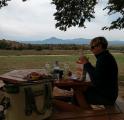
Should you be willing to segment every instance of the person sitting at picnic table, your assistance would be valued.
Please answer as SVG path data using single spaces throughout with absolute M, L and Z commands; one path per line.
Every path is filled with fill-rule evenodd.
M 97 37 L 93 39 L 92 39 L 90 44 L 91 50 L 95 56 L 96 58 L 96 63 L 95 67 L 91 64 L 87 58 L 88 57 L 81 57 L 80 59 L 83 63 L 84 64 L 84 68 L 88 73 L 90 77 L 91 81 L 91 85 L 87 87 L 88 88 L 84 90 L 82 89 L 78 89 L 75 91 L 76 99 L 78 104 L 79 105 L 74 107 L 73 104 L 70 108 L 73 108 L 77 110 L 78 110 L 78 106 L 80 108 L 86 108 L 90 106 L 88 105 L 113 105 L 115 102 L 117 98 L 118 94 L 118 67 L 115 59 L 112 54 L 111 54 L 107 48 L 108 47 L 108 43 L 105 37 Z M 69 106 L 67 107 L 68 109 L 69 107 Z

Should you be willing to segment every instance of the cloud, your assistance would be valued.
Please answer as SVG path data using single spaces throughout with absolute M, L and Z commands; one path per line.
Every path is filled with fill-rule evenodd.
M 24 36 L 27 32 L 27 36 L 30 33 L 34 33 L 38 31 L 44 29 L 45 31 L 45 27 L 50 26 L 52 19 L 51 21 L 52 15 L 50 6 L 49 4 L 51 3 L 42 0 L 42 3 L 41 0 L 36 0 L 35 2 L 32 0 L 28 1 L 23 3 L 24 2 L 17 2 L 16 0 L 12 2 L 10 2 L 9 6 L 1 10 L 2 15 L 0 15 L 0 28 L 1 26 L 4 32 L 6 31 L 4 30 L 11 31 L 12 29 L 13 33 L 15 31 L 17 33 L 24 33 Z
M 11 2 L 7 2 L 10 4 L 6 7 L 2 7 L 4 8 L 0 9 L 0 38 L 20 40 L 39 40 L 44 39 L 49 37 L 54 36 L 62 38 L 77 38 L 79 37 L 90 38 L 101 35 L 105 35 L 107 38 L 114 39 L 124 39 L 123 31 L 118 30 L 110 31 L 102 31 L 101 28 L 102 27 L 106 24 L 109 24 L 112 18 L 110 18 L 106 15 L 106 11 L 101 10 L 104 8 L 104 4 L 106 4 L 106 0 L 105 1 L 101 0 L 100 4 L 96 6 L 96 14 L 95 12 L 96 19 L 92 20 L 92 22 L 88 23 L 86 23 L 87 27 L 86 29 L 82 28 L 73 27 L 69 29 L 65 32 L 55 29 L 55 23 L 56 21 L 54 19 L 53 14 L 55 11 L 55 6 L 51 5 L 51 0 L 29 0 L 25 2 L 23 2 L 20 0 L 12 0 Z

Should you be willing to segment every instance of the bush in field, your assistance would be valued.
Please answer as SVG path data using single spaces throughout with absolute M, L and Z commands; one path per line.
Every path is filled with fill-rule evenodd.
M 8 50 L 35 50 L 39 51 L 44 50 L 79 50 L 81 49 L 86 50 L 90 50 L 90 46 L 88 45 L 84 45 L 68 44 L 27 44 L 21 43 L 14 41 L 12 41 L 3 39 L 1 40 L 0 41 L 0 49 L 6 50 L 10 49 Z M 118 50 L 122 52 L 124 52 L 124 46 L 109 46 L 109 49 L 112 50 Z

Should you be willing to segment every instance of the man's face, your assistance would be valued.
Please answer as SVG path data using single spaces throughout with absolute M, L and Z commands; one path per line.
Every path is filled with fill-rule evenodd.
M 91 42 L 90 48 L 91 46 L 91 51 L 96 55 L 102 52 L 103 50 L 101 45 L 95 42 L 93 42 L 92 44 Z

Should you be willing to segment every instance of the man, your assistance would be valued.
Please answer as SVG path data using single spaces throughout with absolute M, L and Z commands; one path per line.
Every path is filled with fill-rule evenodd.
M 117 64 L 114 58 L 107 49 L 108 44 L 107 40 L 103 37 L 97 37 L 93 39 L 92 39 L 90 44 L 91 50 L 95 56 L 96 58 L 96 65 L 95 67 L 89 62 L 87 58 L 83 57 L 84 58 L 79 58 L 83 61 L 84 65 L 84 69 L 89 73 L 91 80 L 92 86 L 89 86 L 85 92 L 84 93 L 86 101 L 90 104 L 95 104 L 110 105 L 114 104 L 117 98 L 118 94 L 118 69 Z
M 117 98 L 118 94 L 118 69 L 117 64 L 114 58 L 107 49 L 108 45 L 108 44 L 107 40 L 103 37 L 97 37 L 93 39 L 92 39 L 90 44 L 91 50 L 95 56 L 96 58 L 96 63 L 95 67 L 91 64 L 87 58 L 83 56 L 80 59 L 84 65 L 84 69 L 89 73 L 91 81 L 91 83 L 86 89 L 80 88 L 74 90 L 74 96 L 76 101 L 76 105 L 74 104 L 70 104 L 72 105 L 62 102 L 64 101 L 55 101 L 55 105 L 60 108 L 67 111 L 79 111 L 88 108 L 90 104 L 95 105 L 113 105 L 115 102 Z

